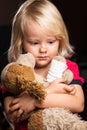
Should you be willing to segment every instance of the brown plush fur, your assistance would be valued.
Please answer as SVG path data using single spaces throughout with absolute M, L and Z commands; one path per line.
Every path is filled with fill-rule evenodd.
M 30 116 L 28 120 L 28 129 L 31 130 L 43 130 L 43 119 L 42 112 L 43 114 L 43 109 L 39 109 L 39 110 L 34 111 Z
M 39 82 L 35 81 L 35 77 L 33 68 L 23 65 L 21 65 L 17 63 L 14 63 L 10 65 L 6 71 L 7 71 L 5 77 L 2 81 L 7 91 L 8 91 L 16 95 L 20 94 L 21 92 L 26 91 L 33 97 L 37 99 L 39 101 L 43 101 L 45 99 L 45 95 L 46 95 L 45 89 L 42 83 L 37 83 Z
M 12 65 L 7 69 L 7 74 L 6 72 L 5 78 L 3 82 L 7 90 L 17 95 L 18 94 L 25 90 L 26 89 L 25 86 L 25 82 L 29 81 L 30 82 L 35 80 L 35 75 L 34 77 L 33 69 L 29 67 L 15 63 L 14 64 L 10 64 Z M 29 71 L 31 74 L 32 75 L 29 75 Z M 20 87 L 21 86 L 23 87 Z

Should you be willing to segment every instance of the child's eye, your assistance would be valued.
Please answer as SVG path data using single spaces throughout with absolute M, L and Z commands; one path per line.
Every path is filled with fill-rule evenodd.
M 48 43 L 52 44 L 56 41 L 54 40 L 50 41 Z
M 36 45 L 40 43 L 37 41 L 32 41 L 30 42 L 32 45 Z
M 32 44 L 37 45 L 39 43 L 37 42 L 32 42 Z

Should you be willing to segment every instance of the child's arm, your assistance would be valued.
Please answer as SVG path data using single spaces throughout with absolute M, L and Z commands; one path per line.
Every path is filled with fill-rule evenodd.
M 76 90 L 74 86 L 75 85 L 67 85 L 66 83 L 66 79 L 62 78 L 59 78 L 50 83 L 48 87 L 46 89 L 47 93 L 52 94 L 53 93 L 58 94 L 59 93 L 64 94 L 68 93 L 66 94 L 75 94 Z M 59 83 L 60 83 L 60 84 L 59 85 Z
M 83 88 L 79 85 L 73 85 L 75 84 L 71 85 L 74 86 L 76 90 L 75 94 L 66 94 L 68 93 L 62 94 L 63 93 L 59 94 L 60 93 L 56 94 L 58 93 L 54 94 L 56 93 L 50 93 L 47 91 L 48 94 L 47 95 L 45 101 L 41 104 L 36 104 L 36 106 L 41 108 L 56 107 L 61 107 L 66 108 L 72 111 L 73 112 L 82 112 L 84 108 L 84 95 L 82 89 Z M 59 85 L 60 87 L 60 84 Z
M 59 79 L 61 80 L 56 80 L 53 84 L 52 83 L 50 87 L 49 85 L 49 89 L 47 89 L 46 88 L 47 94 L 45 101 L 42 103 L 37 103 L 36 100 L 31 97 L 26 93 L 21 94 L 18 98 L 16 98 L 10 102 L 11 104 L 10 108 L 9 109 L 11 113 L 11 115 L 9 112 L 6 106 L 5 108 L 7 109 L 8 117 L 10 116 L 11 119 L 11 117 L 13 112 L 17 110 L 18 110 L 15 116 L 14 117 L 16 116 L 16 118 L 19 122 L 20 121 L 27 118 L 28 117 L 30 112 L 35 109 L 35 107 L 45 108 L 50 107 L 61 107 L 69 109 L 73 112 L 81 112 L 83 110 L 84 106 L 84 97 L 82 89 L 80 85 L 71 85 L 73 86 L 71 87 L 76 89 L 69 90 L 71 86 L 69 85 L 67 85 L 63 83 L 63 79 Z M 5 107 L 6 105 L 8 106 L 8 103 L 6 103 L 7 101 L 5 103 Z M 73 92 L 73 94 L 70 93 Z M 72 91 L 74 90 L 75 92 Z

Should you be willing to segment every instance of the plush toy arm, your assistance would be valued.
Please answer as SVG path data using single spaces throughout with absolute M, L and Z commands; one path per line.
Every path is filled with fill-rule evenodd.
M 57 56 L 52 60 L 50 68 L 47 75 L 47 81 L 50 82 L 51 82 L 58 78 L 62 78 L 62 77 L 68 80 L 67 81 L 66 83 L 68 84 L 72 81 L 73 77 L 73 73 L 68 69 L 67 70 L 67 66 L 65 58 L 61 56 Z
M 54 59 L 53 59 L 51 63 L 50 69 L 49 69 L 47 77 L 47 81 L 50 82 L 51 82 L 58 78 L 62 78 L 62 75 L 64 71 L 65 71 L 67 67 L 65 63 L 60 61 L 58 61 Z

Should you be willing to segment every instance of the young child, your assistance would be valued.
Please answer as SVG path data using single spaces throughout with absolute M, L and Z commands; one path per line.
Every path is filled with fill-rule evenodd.
M 33 54 L 36 60 L 35 71 L 38 74 L 42 75 L 45 79 L 50 66 L 51 61 L 55 56 L 60 55 L 66 58 L 66 62 L 68 67 L 72 72 L 74 76 L 73 80 L 70 85 L 65 84 L 66 80 L 66 79 L 61 78 L 56 80 L 52 82 L 46 90 L 47 93 L 45 101 L 41 104 L 39 104 L 29 95 L 25 92 L 18 96 L 19 97 L 14 97 L 10 94 L 6 92 L 5 95 L 6 95 L 4 99 L 4 106 L 7 117 L 11 122 L 15 124 L 24 120 L 29 116 L 29 113 L 33 111 L 36 107 L 40 108 L 57 107 L 61 107 L 66 108 L 70 110 L 74 113 L 77 112 L 77 113 L 83 111 L 84 107 L 84 97 L 82 89 L 82 84 L 84 83 L 84 79 L 80 76 L 78 66 L 75 62 L 70 61 L 69 58 L 74 54 L 73 49 L 69 42 L 69 39 L 66 27 L 63 20 L 61 15 L 57 8 L 49 1 L 47 0 L 26 0 L 28 1 L 24 2 L 19 9 L 14 17 L 13 21 L 12 32 L 11 41 L 11 45 L 8 52 L 8 58 L 9 62 L 15 61 L 20 53 L 25 53 L 29 52 Z M 23 123 L 19 123 L 20 127 L 19 128 L 17 124 L 15 128 L 17 130 L 26 129 Z

